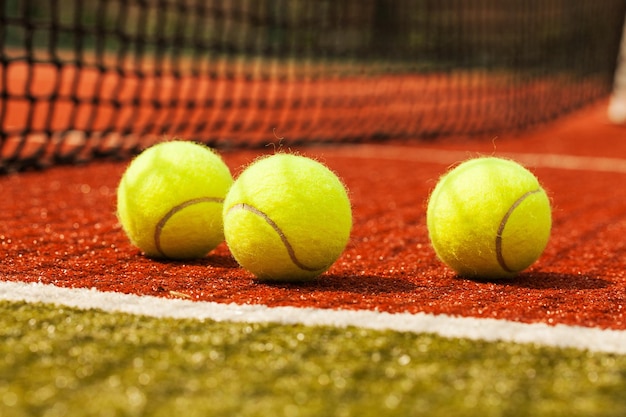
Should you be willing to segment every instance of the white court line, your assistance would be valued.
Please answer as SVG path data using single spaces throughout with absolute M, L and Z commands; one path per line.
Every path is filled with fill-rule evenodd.
M 492 156 L 491 154 L 484 154 L 474 151 L 451 150 L 423 147 L 380 145 L 371 145 L 367 144 L 333 148 L 331 153 L 327 154 L 328 157 L 337 156 L 365 159 L 436 163 L 451 164 L 464 161 L 470 158 L 480 156 Z M 605 172 L 626 174 L 626 159 L 558 154 L 494 152 L 493 156 L 503 157 L 515 160 L 528 167 L 539 168 L 550 168 L 567 170 Z
M 430 333 L 446 337 L 490 341 L 504 341 L 518 343 L 533 343 L 539 345 L 618 354 L 626 354 L 626 331 L 561 325 L 551 326 L 538 323 L 530 324 L 501 320 L 426 314 L 388 313 L 365 310 L 335 310 L 311 308 L 281 307 L 270 307 L 262 305 L 242 305 L 172 299 L 99 291 L 92 289 L 71 289 L 35 283 L 0 282 L 0 300 L 39 302 L 83 309 L 98 309 L 107 312 L 119 312 L 159 318 L 190 319 L 256 323 L 299 324 L 310 326 L 330 326 L 342 328 L 348 326 L 377 330 L 389 330 L 401 332 Z

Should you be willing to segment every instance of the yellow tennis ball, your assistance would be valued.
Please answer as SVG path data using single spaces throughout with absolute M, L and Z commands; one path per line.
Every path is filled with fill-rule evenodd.
M 311 279 L 326 271 L 339 257 L 347 245 L 352 224 L 351 206 L 345 187 L 337 176 L 324 165 L 310 158 L 281 153 L 260 159 L 245 169 L 230 189 L 224 204 L 224 226 L 226 242 L 233 256 L 239 264 L 262 280 L 294 281 Z
M 233 181 L 231 173 L 221 158 L 211 149 L 203 145 L 184 141 L 172 141 L 155 145 L 144 151 L 131 162 L 120 181 L 117 193 L 117 212 L 120 223 L 132 243 L 139 248 L 149 257 L 179 259 L 191 259 L 203 257 L 223 241 L 222 207 L 224 198 Z
M 462 276 L 481 278 L 497 278 L 510 277 L 527 268 L 539 258 L 548 243 L 551 227 L 551 210 L 548 196 L 532 173 L 514 161 L 492 157 L 483 157 L 469 160 L 457 166 L 442 177 L 431 194 L 427 210 L 427 225 L 430 239 L 438 258 Z

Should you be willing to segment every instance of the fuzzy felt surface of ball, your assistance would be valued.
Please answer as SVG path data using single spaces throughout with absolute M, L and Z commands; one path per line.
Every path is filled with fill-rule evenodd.
M 427 210 L 427 224 L 430 240 L 439 259 L 462 276 L 474 278 L 494 279 L 512 277 L 535 262 L 543 252 L 549 240 L 552 222 L 550 200 L 534 174 L 515 161 L 493 157 L 479 157 L 463 162 L 440 178 L 429 199 Z
M 350 201 L 345 187 L 339 178 L 323 164 L 305 156 L 283 153 L 279 153 L 255 161 L 243 171 L 233 184 L 225 200 L 223 209 L 225 238 L 231 253 L 238 263 L 261 280 L 288 281 L 309 280 L 328 270 L 343 252 L 348 242 L 352 225 L 352 214 Z
M 215 151 L 201 144 L 179 140 L 157 144 L 145 150 L 130 163 L 122 177 L 117 192 L 117 215 L 123 229 L 132 243 L 150 257 L 176 259 L 194 259 L 203 257 L 223 241 L 222 207 L 225 196 L 233 181 L 229 168 Z

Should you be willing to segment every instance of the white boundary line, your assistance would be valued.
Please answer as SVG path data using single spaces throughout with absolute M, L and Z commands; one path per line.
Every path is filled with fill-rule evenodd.
M 332 148 L 332 152 L 324 153 L 325 157 L 331 158 L 337 156 L 362 159 L 403 161 L 445 164 L 452 164 L 461 162 L 473 157 L 484 156 L 492 156 L 475 151 L 463 150 L 448 150 L 433 148 L 407 146 L 369 145 Z M 521 153 L 503 152 L 495 152 L 493 156 L 506 157 L 517 161 L 528 167 L 537 168 L 548 168 L 568 170 L 604 172 L 626 174 L 626 159 L 599 157 L 579 156 L 560 154 Z M 322 147 L 319 152 L 324 152 Z
M 417 333 L 431 333 L 450 338 L 465 338 L 474 340 L 514 342 L 618 354 L 626 354 L 626 331 L 561 325 L 551 326 L 539 323 L 529 324 L 502 320 L 461 317 L 443 315 L 399 313 L 395 314 L 365 310 L 332 310 L 312 308 L 280 307 L 270 307 L 262 305 L 242 305 L 172 299 L 99 291 L 92 289 L 71 289 L 36 283 L 0 282 L 0 300 L 35 302 L 60 305 L 87 310 L 98 309 L 107 312 L 118 312 L 160 318 L 189 319 L 255 323 L 300 324 L 308 326 L 331 326 L 340 328 L 354 326 L 367 329 Z

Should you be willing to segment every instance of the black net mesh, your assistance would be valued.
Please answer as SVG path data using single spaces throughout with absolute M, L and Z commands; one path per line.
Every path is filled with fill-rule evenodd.
M 113 0 L 0 0 L 0 170 L 6 171 L 106 156 L 124 157 L 153 142 L 176 136 L 220 147 L 260 146 L 284 136 L 286 143 L 371 141 L 392 138 L 430 138 L 446 135 L 481 135 L 522 129 L 555 118 L 610 92 L 626 8 L 625 0 Z

